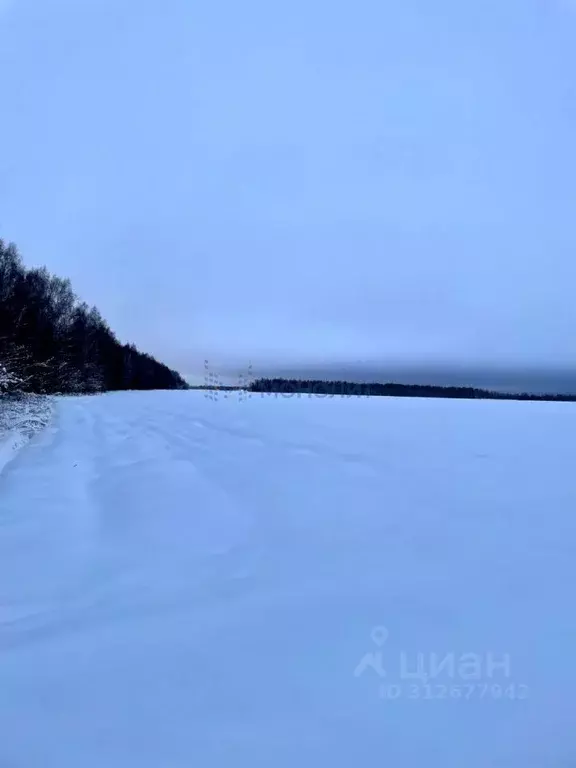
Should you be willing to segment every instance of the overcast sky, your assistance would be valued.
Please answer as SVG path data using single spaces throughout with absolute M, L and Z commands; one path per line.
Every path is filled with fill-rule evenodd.
M 71 277 L 79 295 L 98 306 L 122 340 L 132 341 L 187 373 L 199 372 L 203 360 L 299 363 L 355 360 L 436 363 L 573 363 L 576 353 L 576 0 L 291 0 L 285 3 L 268 0 L 0 0 L 0 236 L 17 242 L 26 262 Z

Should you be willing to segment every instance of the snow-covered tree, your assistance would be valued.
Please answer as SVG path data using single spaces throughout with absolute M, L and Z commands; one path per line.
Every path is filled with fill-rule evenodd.
M 186 388 L 186 383 L 178 374 L 148 355 L 143 354 L 134 346 L 123 345 L 116 337 L 97 309 L 80 302 L 74 294 L 70 281 L 51 275 L 46 268 L 26 269 L 15 247 L 0 240 L 0 366 L 0 392 L 18 390 L 36 393 L 95 392 L 117 389 L 161 389 Z
M 18 390 L 22 383 L 21 379 L 16 375 L 10 371 L 5 366 L 0 363 L 0 393 L 6 393 L 16 391 Z

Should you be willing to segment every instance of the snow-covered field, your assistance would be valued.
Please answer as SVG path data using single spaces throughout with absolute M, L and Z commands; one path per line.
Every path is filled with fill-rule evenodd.
M 534 767 L 576 765 L 576 488 L 573 469 L 576 408 L 569 404 L 426 400 L 236 397 L 208 399 L 200 392 L 152 392 L 56 400 L 54 420 L 7 464 L 0 476 L 0 767 L 5 768 L 163 768 L 351 766 Z

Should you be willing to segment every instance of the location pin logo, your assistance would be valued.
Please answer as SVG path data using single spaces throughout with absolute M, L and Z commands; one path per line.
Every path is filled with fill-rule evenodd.
M 386 627 L 382 626 L 378 626 L 373 629 L 371 633 L 371 639 L 378 647 L 382 647 L 388 639 L 389 633 Z

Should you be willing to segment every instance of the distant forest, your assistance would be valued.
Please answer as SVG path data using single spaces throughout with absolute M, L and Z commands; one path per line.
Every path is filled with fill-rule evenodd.
M 188 387 L 180 375 L 147 354 L 142 353 L 132 344 L 121 344 L 97 309 L 79 300 L 74 293 L 69 280 L 50 274 L 46 268 L 25 269 L 16 247 L 0 240 L 0 392 L 63 393 L 94 393 L 112 390 L 183 389 Z
M 576 395 L 543 394 L 539 395 L 527 393 L 518 394 L 502 393 L 469 387 L 450 387 L 423 385 L 411 385 L 392 383 L 358 383 L 343 381 L 304 380 L 275 378 L 262 378 L 254 381 L 248 388 L 250 392 L 277 393 L 287 397 L 302 394 L 324 397 L 335 396 L 378 396 L 401 397 L 478 399 L 546 401 L 576 401 Z

